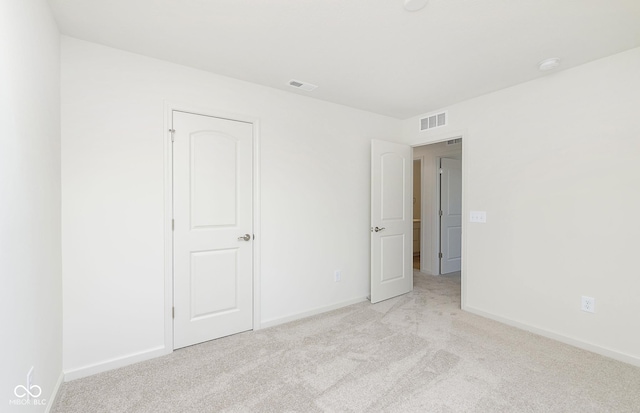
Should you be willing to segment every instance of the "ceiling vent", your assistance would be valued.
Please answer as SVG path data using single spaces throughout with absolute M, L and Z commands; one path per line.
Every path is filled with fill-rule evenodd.
M 461 144 L 462 140 L 462 138 L 456 138 L 447 141 L 447 145 L 454 145 Z
M 290 80 L 288 84 L 293 87 L 299 89 L 306 91 L 312 91 L 317 88 L 317 86 L 312 84 L 296 80 Z
M 444 126 L 446 126 L 447 122 L 447 112 L 443 112 L 435 114 L 420 119 L 420 131 L 423 131 Z

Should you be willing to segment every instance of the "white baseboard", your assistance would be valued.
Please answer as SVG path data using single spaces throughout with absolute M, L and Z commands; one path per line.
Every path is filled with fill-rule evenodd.
M 311 310 L 287 316 L 283 317 L 275 318 L 261 322 L 260 324 L 260 328 L 267 328 L 312 316 L 334 310 L 347 306 L 362 302 L 367 301 L 367 297 L 361 297 L 325 306 L 315 308 Z
M 133 364 L 168 354 L 172 352 L 172 349 L 168 349 L 164 346 L 159 346 L 154 348 L 129 355 L 108 360 L 70 370 L 64 371 L 64 381 L 67 382 Z M 326 312 L 361 302 L 366 301 L 366 297 L 361 297 L 330 305 L 316 308 L 308 311 L 284 317 L 268 320 L 260 323 L 258 328 L 253 327 L 256 330 L 271 327 Z
M 125 356 L 111 359 L 64 372 L 64 381 L 66 382 L 96 374 L 144 361 L 171 353 L 171 349 L 167 350 L 164 345 L 143 351 Z
M 419 270 L 420 273 L 423 274 L 431 276 L 439 276 L 439 274 L 433 272 L 428 270 Z
M 61 372 L 57 381 L 50 395 L 49 394 L 48 402 L 45 409 L 45 413 L 50 413 L 50 412 L 54 405 L 58 396 L 58 393 L 62 384 L 64 380 L 64 373 Z
M 601 346 L 586 342 L 573 338 L 551 331 L 529 325 L 510 319 L 499 316 L 468 306 L 464 306 L 463 310 L 487 318 L 527 331 L 579 348 L 607 357 L 633 365 L 640 367 L 640 358 Z

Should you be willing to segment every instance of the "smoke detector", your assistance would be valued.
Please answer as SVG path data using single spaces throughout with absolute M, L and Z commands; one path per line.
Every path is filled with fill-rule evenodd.
M 544 60 L 539 63 L 539 70 L 542 71 L 548 71 L 557 68 L 560 64 L 560 59 L 558 58 L 549 58 Z
M 318 86 L 309 83 L 291 79 L 288 83 L 290 86 L 299 89 L 309 92 L 312 91 L 318 87 Z
M 411 11 L 409 12 L 417 11 L 422 9 L 427 5 L 428 1 L 429 0 L 404 0 L 404 7 L 406 11 Z

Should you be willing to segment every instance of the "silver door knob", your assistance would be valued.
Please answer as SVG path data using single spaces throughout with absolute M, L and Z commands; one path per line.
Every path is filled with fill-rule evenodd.
M 238 237 L 238 241 L 250 241 L 251 237 L 251 235 L 250 234 L 246 234 L 243 236 Z
M 384 230 L 386 228 L 382 227 L 380 228 L 376 226 L 374 229 L 375 232 L 380 232 Z

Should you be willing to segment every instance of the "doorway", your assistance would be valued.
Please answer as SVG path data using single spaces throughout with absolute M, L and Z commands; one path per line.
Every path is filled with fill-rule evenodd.
M 457 238 L 453 226 L 449 224 L 449 235 L 454 234 L 447 241 L 447 249 L 443 253 L 441 231 L 441 201 L 440 163 L 442 158 L 451 159 L 461 164 L 462 158 L 462 140 L 459 136 L 446 141 L 414 147 L 414 168 L 418 160 L 420 165 L 420 205 L 417 212 L 414 208 L 414 219 L 419 219 L 419 231 L 415 231 L 418 223 L 414 220 L 414 234 L 419 234 L 419 244 L 414 239 L 414 245 L 419 246 L 419 252 L 413 256 L 418 258 L 415 266 L 420 272 L 431 275 L 440 275 L 452 272 L 450 266 L 442 268 L 442 259 L 447 251 L 452 256 L 458 254 L 458 262 L 461 262 L 461 252 L 460 225 L 457 229 Z M 460 184 L 455 190 L 454 198 L 461 199 L 462 188 Z M 461 204 L 459 204 L 459 220 L 462 216 Z M 461 173 L 456 177 L 461 181 Z M 416 199 L 413 207 L 419 203 Z

